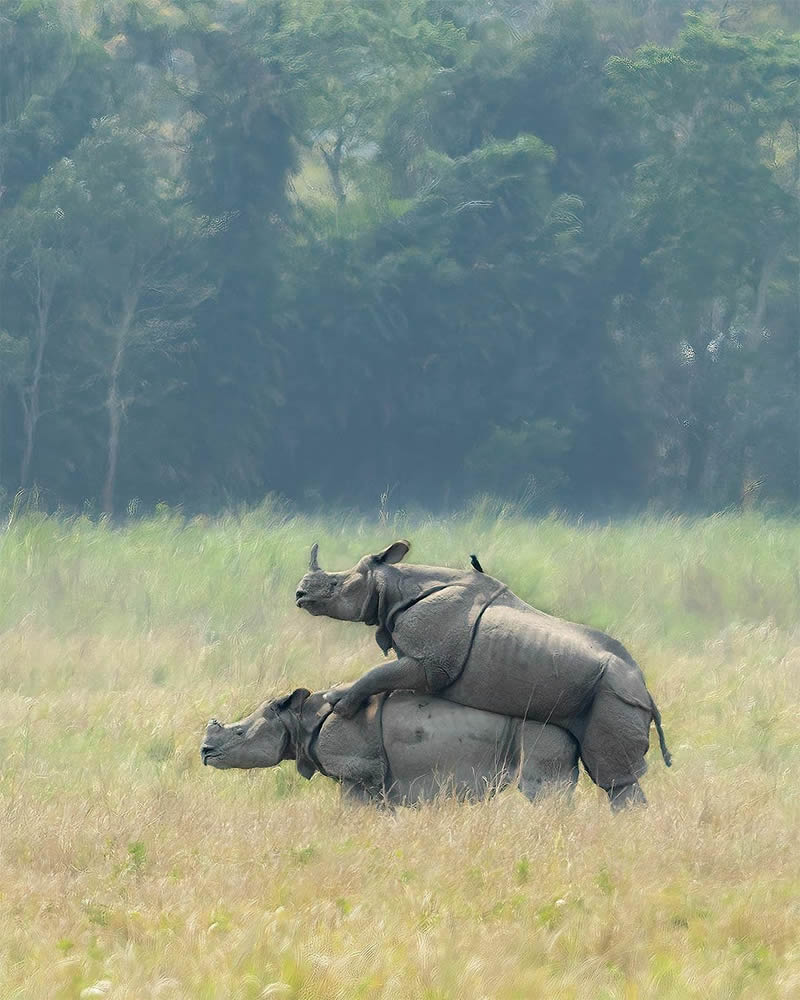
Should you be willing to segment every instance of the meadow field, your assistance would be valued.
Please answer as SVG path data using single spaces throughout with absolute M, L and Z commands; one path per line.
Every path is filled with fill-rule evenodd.
M 274 507 L 213 519 L 187 519 L 168 511 L 118 526 L 35 514 L 13 517 L 0 536 L 0 997 L 5 1000 L 105 997 L 109 1000 L 256 1000 L 260 998 L 427 1000 L 588 1000 L 788 998 L 800 997 L 800 746 L 800 522 L 745 513 L 700 520 L 654 517 L 602 525 L 528 519 L 488 503 L 446 520 L 415 518 L 299 517 Z M 363 554 L 402 536 L 411 538 L 413 561 L 462 565 L 477 551 L 485 568 L 539 608 L 603 628 L 621 639 L 639 660 L 662 714 L 675 766 L 665 768 L 652 734 L 649 772 L 642 781 L 651 806 L 612 817 L 607 800 L 583 774 L 572 804 L 556 798 L 530 805 L 514 790 L 475 806 L 443 800 L 430 807 L 385 812 L 342 805 L 332 781 L 301 779 L 290 761 L 271 771 L 222 772 L 200 766 L 199 747 L 208 717 L 231 721 L 271 695 L 348 679 L 381 661 L 371 628 L 313 618 L 294 608 L 293 593 L 316 539 L 323 568 L 345 568 Z

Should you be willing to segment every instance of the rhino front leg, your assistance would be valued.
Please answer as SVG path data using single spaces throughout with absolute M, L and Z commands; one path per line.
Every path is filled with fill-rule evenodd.
M 407 657 L 401 657 L 396 660 L 376 667 L 370 670 L 358 680 L 348 687 L 329 691 L 323 696 L 334 708 L 335 712 L 345 718 L 350 718 L 355 715 L 365 700 L 377 693 L 398 690 L 411 690 L 422 693 L 430 693 L 423 667 L 417 661 Z

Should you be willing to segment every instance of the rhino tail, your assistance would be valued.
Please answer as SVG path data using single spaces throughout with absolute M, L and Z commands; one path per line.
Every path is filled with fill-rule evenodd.
M 650 696 L 652 716 L 657 732 L 662 756 L 667 767 L 672 766 L 672 756 L 667 746 L 662 725 L 662 720 L 660 712 L 651 694 Z

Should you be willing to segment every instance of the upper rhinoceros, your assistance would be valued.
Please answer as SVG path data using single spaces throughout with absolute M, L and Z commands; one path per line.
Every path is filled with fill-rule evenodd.
M 316 544 L 312 549 L 309 570 L 296 589 L 296 604 L 310 613 L 377 626 L 376 640 L 385 654 L 393 647 L 399 658 L 370 670 L 344 692 L 330 691 L 327 696 L 339 714 L 350 717 L 367 697 L 378 692 L 403 689 L 435 694 L 463 705 L 515 717 L 557 723 L 574 735 L 580 745 L 581 757 L 592 779 L 607 791 L 614 806 L 645 799 L 637 780 L 645 772 L 651 720 L 655 721 L 665 762 L 670 763 L 658 711 L 636 662 L 619 642 L 597 630 L 548 615 L 526 604 L 501 582 L 480 571 L 418 565 L 399 565 L 411 546 L 402 539 L 378 553 L 363 557 L 352 569 L 332 574 L 319 568 Z

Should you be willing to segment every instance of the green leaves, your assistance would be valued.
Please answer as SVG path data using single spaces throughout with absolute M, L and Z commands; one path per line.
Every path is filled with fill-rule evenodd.
M 296 500 L 367 504 L 398 485 L 402 503 L 453 504 L 472 491 L 521 492 L 534 480 L 542 504 L 607 510 L 648 501 L 713 507 L 767 497 L 786 503 L 800 488 L 796 427 L 797 231 L 800 224 L 800 46 L 791 32 L 800 26 L 784 4 L 737 5 L 708 0 L 685 18 L 682 0 L 560 0 L 539 6 L 508 2 L 443 4 L 419 0 L 163 0 L 66 5 L 57 0 L 14 1 L 0 22 L 0 473 L 5 494 L 40 481 L 47 497 L 77 506 L 103 492 L 106 509 L 129 498 L 212 507 L 277 491 Z

